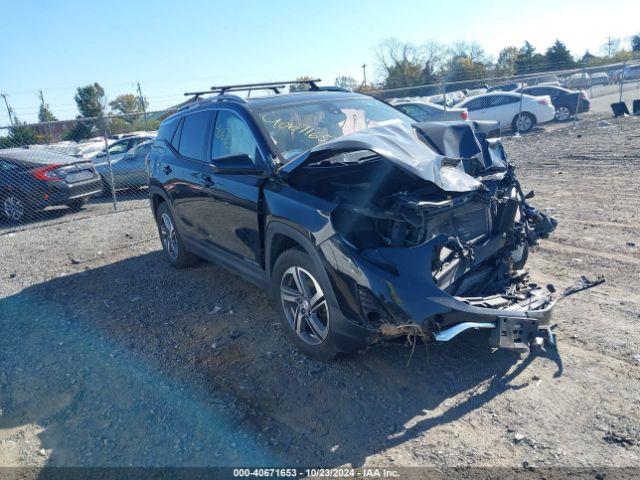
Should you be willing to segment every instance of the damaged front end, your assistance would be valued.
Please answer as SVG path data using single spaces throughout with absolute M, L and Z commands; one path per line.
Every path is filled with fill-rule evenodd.
M 550 326 L 552 308 L 559 297 L 552 286 L 543 287 L 531 282 L 524 268 L 530 249 L 556 229 L 556 221 L 527 202 L 534 195 L 524 193 L 491 122 L 437 122 L 416 124 L 412 130 L 398 124 L 374 127 L 320 146 L 285 167 L 292 183 L 302 190 L 332 202 L 331 224 L 335 233 L 319 244 L 347 317 L 373 333 L 371 340 L 402 336 L 418 336 L 429 341 L 447 341 L 469 329 L 492 329 L 491 346 L 526 351 L 530 344 L 553 339 Z

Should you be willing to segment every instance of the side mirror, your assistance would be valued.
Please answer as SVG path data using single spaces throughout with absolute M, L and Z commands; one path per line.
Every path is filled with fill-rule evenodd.
M 212 167 L 215 172 L 220 174 L 239 175 L 245 174 L 246 175 L 258 175 L 264 173 L 264 168 L 256 166 L 250 156 L 246 154 L 235 154 L 217 158 L 213 162 Z

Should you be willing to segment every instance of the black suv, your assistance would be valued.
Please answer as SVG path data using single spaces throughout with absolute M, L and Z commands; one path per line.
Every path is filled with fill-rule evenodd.
M 383 101 L 361 94 L 321 87 L 309 81 L 309 91 L 285 94 L 267 83 L 277 94 L 245 99 L 228 93 L 235 90 L 261 87 L 256 85 L 217 88 L 206 92 L 218 95 L 196 101 L 163 121 L 147 159 L 151 206 L 166 257 L 176 268 L 187 267 L 202 258 L 219 263 L 272 293 L 285 333 L 302 351 L 316 358 L 327 359 L 377 341 L 401 337 L 441 343 L 468 329 L 491 329 L 490 345 L 527 351 L 530 343 L 553 339 L 548 326 L 554 298 L 551 290 L 529 282 L 524 267 L 530 247 L 555 228 L 555 221 L 529 205 L 503 150 L 494 122 L 459 122 L 418 123 Z

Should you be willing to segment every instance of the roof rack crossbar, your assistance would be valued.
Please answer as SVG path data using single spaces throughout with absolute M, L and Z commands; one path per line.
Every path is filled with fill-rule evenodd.
M 296 84 L 308 84 L 311 90 L 316 91 L 320 90 L 317 84 L 322 79 L 303 79 L 305 80 L 298 79 L 298 80 L 271 82 L 265 82 L 245 84 L 240 84 L 221 86 L 212 86 L 211 91 L 227 91 L 231 89 L 240 89 L 244 90 L 264 88 L 265 89 L 282 88 L 287 85 Z
M 271 90 L 276 94 L 280 93 L 280 89 L 285 88 L 286 85 L 299 84 L 309 84 L 309 91 L 321 91 L 321 87 L 316 84 L 322 80 L 320 79 L 313 79 L 303 80 L 299 79 L 297 80 L 274 82 L 265 82 L 244 84 L 240 84 L 220 86 L 213 86 L 208 90 L 192 92 L 185 92 L 184 96 L 195 96 L 196 101 L 203 95 L 217 93 L 219 97 L 225 95 L 225 93 L 233 91 L 247 91 L 263 89 Z

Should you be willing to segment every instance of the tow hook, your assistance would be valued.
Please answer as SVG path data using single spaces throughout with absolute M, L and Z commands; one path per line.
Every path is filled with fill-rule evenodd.
M 544 325 L 539 327 L 539 335 L 538 335 L 532 339 L 532 345 L 537 347 L 544 352 L 546 352 L 546 346 L 549 345 L 553 347 L 556 343 L 555 336 L 552 330 L 552 327 L 548 325 Z

